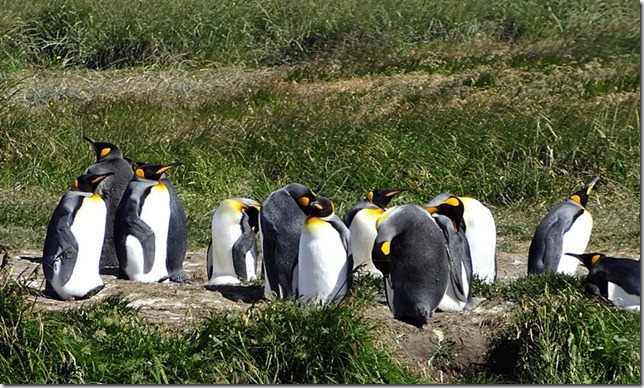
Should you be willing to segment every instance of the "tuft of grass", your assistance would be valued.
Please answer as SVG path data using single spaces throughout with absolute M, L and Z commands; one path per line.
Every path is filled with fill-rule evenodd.
M 524 276 L 510 282 L 498 281 L 491 284 L 483 283 L 477 278 L 473 279 L 472 286 L 473 294 L 480 297 L 491 298 L 499 298 L 515 302 L 520 302 L 525 298 L 529 298 L 537 300 L 541 300 L 547 295 L 551 293 L 571 295 L 582 297 L 585 293 L 585 278 L 578 276 L 572 276 L 560 274 L 548 273 L 532 274 Z

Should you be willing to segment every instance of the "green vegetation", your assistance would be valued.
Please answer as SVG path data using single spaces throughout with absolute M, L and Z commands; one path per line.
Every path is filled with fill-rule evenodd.
M 82 135 L 116 143 L 130 158 L 151 162 L 184 162 L 169 173 L 188 212 L 189 249 L 206 249 L 212 213 L 220 201 L 234 195 L 262 200 L 276 188 L 297 180 L 333 200 L 340 215 L 372 187 L 410 188 L 392 203 L 425 203 L 442 191 L 472 196 L 490 206 L 495 217 L 500 251 L 521 251 L 546 211 L 596 176 L 602 177 L 588 204 L 595 223 L 588 251 L 640 251 L 640 12 L 635 2 L 470 0 L 456 1 L 222 1 L 188 0 L 176 3 L 161 1 L 33 0 L 27 8 L 21 1 L 0 0 L 0 230 L 0 246 L 21 249 L 41 249 L 50 214 L 71 183 L 95 158 Z M 417 382 L 417 378 L 399 366 L 371 337 L 378 329 L 353 310 L 375 302 L 380 285 L 376 278 L 358 280 L 353 303 L 326 310 L 300 309 L 287 303 L 252 309 L 244 316 L 216 316 L 178 336 L 151 328 L 118 297 L 79 314 L 41 312 L 23 301 L 27 289 L 5 282 L 0 291 L 0 382 L 120 382 Z M 517 302 L 517 313 L 491 348 L 490 370 L 468 378 L 470 382 L 625 383 L 639 382 L 639 321 L 635 317 L 584 295 L 582 279 L 544 276 L 487 286 L 477 285 L 481 296 Z M 327 336 L 329 348 L 315 349 L 300 330 Z M 435 352 L 435 363 L 449 363 L 452 356 L 448 343 Z M 506 354 L 511 371 L 498 369 L 498 354 Z M 128 352 L 128 360 L 113 358 L 115 344 Z M 275 337 L 259 338 L 259 330 L 269 330 Z M 276 345 L 293 344 L 288 350 Z

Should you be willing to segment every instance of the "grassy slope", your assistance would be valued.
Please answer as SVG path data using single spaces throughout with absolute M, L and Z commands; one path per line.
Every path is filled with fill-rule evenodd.
M 492 207 L 497 221 L 500 249 L 514 249 L 518 243 L 528 241 L 538 221 L 548 209 L 595 176 L 602 175 L 602 185 L 591 195 L 590 208 L 596 223 L 588 250 L 639 251 L 640 156 L 639 115 L 639 12 L 633 2 L 485 1 L 438 2 L 350 1 L 332 5 L 315 1 L 279 2 L 275 1 L 219 2 L 217 8 L 202 0 L 189 0 L 177 7 L 160 2 L 35 1 L 28 9 L 13 1 L 1 1 L 0 39 L 0 244 L 16 248 L 41 248 L 50 213 L 72 180 L 92 162 L 92 155 L 81 134 L 117 143 L 131 158 L 155 162 L 182 161 L 185 165 L 170 173 L 188 213 L 190 249 L 201 249 L 207 246 L 210 218 L 219 201 L 230 196 L 250 196 L 260 201 L 273 190 L 293 180 L 305 183 L 333 199 L 341 214 L 371 187 L 410 187 L 395 203 L 424 202 L 443 191 L 474 196 Z

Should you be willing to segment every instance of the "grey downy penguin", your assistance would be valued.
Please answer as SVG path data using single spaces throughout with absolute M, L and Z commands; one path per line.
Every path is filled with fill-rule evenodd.
M 90 143 L 96 155 L 96 162 L 86 169 L 85 174 L 103 174 L 109 172 L 114 173 L 111 177 L 98 187 L 98 193 L 106 203 L 107 209 L 107 223 L 105 233 L 105 238 L 102 250 L 100 264 L 101 268 L 117 268 L 119 265 L 114 240 L 114 222 L 119 204 L 126 187 L 134 173 L 133 169 L 124 157 L 122 151 L 114 144 L 106 142 L 97 142 L 87 136 L 83 138 Z
M 232 198 L 221 201 L 213 216 L 211 224 L 211 239 L 207 253 L 208 285 L 238 284 L 242 281 L 251 281 L 257 278 L 257 258 L 258 254 L 256 236 L 258 230 L 260 203 L 248 198 Z
M 449 279 L 448 254 L 443 233 L 432 217 L 423 207 L 409 204 L 390 208 L 379 218 L 376 225 L 378 233 L 374 243 L 372 257 L 374 264 L 383 275 L 387 303 L 395 318 L 418 327 L 424 326 L 438 307 L 445 293 Z
M 432 215 L 443 232 L 448 249 L 450 277 L 445 295 L 437 308 L 442 311 L 458 311 L 471 308 L 473 303 L 471 290 L 472 268 L 470 249 L 465 231 L 465 223 L 463 218 L 464 206 L 462 201 L 457 196 L 451 196 L 436 206 L 426 208 Z
M 425 207 L 427 208 L 438 205 L 451 197 L 456 197 L 463 203 L 463 217 L 465 233 L 471 253 L 472 271 L 473 276 L 478 277 L 482 282 L 490 284 L 496 280 L 497 273 L 496 252 L 496 227 L 494 218 L 490 209 L 474 198 L 463 196 L 458 196 L 448 193 L 442 193 L 433 198 Z
M 578 191 L 572 194 L 569 199 L 559 204 L 549 211 L 539 224 L 531 241 L 528 258 L 528 273 L 541 273 L 545 272 L 560 273 L 571 275 L 575 273 L 579 262 L 577 258 L 567 255 L 566 252 L 584 252 L 590 239 L 593 225 L 592 217 L 586 208 L 589 195 L 600 177 L 596 177 L 588 184 Z
M 405 189 L 396 190 L 384 189 L 375 189 L 368 192 L 365 198 L 358 202 L 346 212 L 343 218 L 344 224 L 349 228 L 351 236 L 349 244 L 349 252 L 352 256 L 354 261 L 354 269 L 372 274 L 377 277 L 382 277 L 382 273 L 376 269 L 371 258 L 371 254 L 373 247 L 373 243 L 377 233 L 375 225 L 378 218 L 384 213 L 387 206 L 394 196 Z
M 305 303 L 311 301 L 317 304 L 326 305 L 342 301 L 352 285 L 353 260 L 348 251 L 350 231 L 336 214 L 333 202 L 327 198 L 318 196 L 310 205 L 310 214 L 304 221 L 299 246 L 298 261 L 294 270 L 293 283 L 301 302 Z
M 107 219 L 107 208 L 105 203 L 97 192 L 97 188 L 102 181 L 114 173 L 107 172 L 103 174 L 85 174 L 75 179 L 70 190 L 65 193 L 59 202 L 50 220 L 44 245 L 42 266 L 46 280 L 45 293 L 54 293 L 56 297 L 63 300 L 88 298 L 96 294 L 105 286 L 99 274 L 99 263 Z
M 302 225 L 310 210 L 309 205 L 317 196 L 310 188 L 298 183 L 292 183 L 269 194 L 262 204 L 260 212 L 260 239 L 262 247 L 265 287 L 265 295 L 275 294 L 278 298 L 291 298 L 295 296 L 292 281 L 293 271 L 297 262 Z
M 611 300 L 615 305 L 620 306 L 633 311 L 639 312 L 641 305 L 640 297 L 641 283 L 641 265 L 640 261 L 635 259 L 610 257 L 602 253 L 589 253 L 583 254 L 565 253 L 580 260 L 589 271 L 586 278 L 587 290 L 593 294 Z
M 187 231 L 183 207 L 170 181 L 163 176 L 167 170 L 180 164 L 155 165 L 140 163 L 135 171 L 135 175 L 128 185 L 118 209 L 115 224 L 115 239 L 120 268 L 121 276 L 128 279 L 144 282 L 158 282 L 168 280 L 184 283 L 189 280 L 182 268 L 187 244 Z

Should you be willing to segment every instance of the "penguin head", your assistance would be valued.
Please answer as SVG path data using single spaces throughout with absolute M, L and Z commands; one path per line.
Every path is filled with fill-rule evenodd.
M 244 198 L 236 197 L 231 199 L 237 202 L 238 210 L 244 212 L 247 216 L 249 225 L 252 231 L 258 232 L 259 228 L 259 214 L 261 209 L 261 205 L 257 202 L 248 198 Z
M 333 214 L 335 210 L 333 202 L 329 199 L 325 197 L 318 197 L 310 203 L 310 216 L 315 217 L 322 218 L 327 217 Z
M 291 183 L 284 188 L 289 194 L 296 202 L 301 210 L 307 215 L 311 214 L 310 213 L 310 206 L 311 202 L 315 200 L 317 196 L 313 191 L 304 185 L 297 183 Z
M 140 178 L 143 179 L 159 181 L 164 173 L 171 168 L 177 166 L 181 165 L 181 163 L 177 162 L 165 165 L 148 164 L 135 162 L 137 167 L 135 171 L 135 175 Z
M 602 259 L 607 256 L 603 254 L 595 252 L 595 253 L 578 254 L 572 253 L 565 253 L 567 255 L 578 258 L 583 263 L 585 267 L 589 270 Z
M 94 193 L 98 186 L 105 178 L 114 174 L 113 172 L 109 172 L 102 174 L 85 174 L 80 176 L 73 181 L 72 186 L 72 190 L 88 193 Z
M 588 184 L 578 191 L 572 194 L 570 198 L 575 202 L 585 208 L 588 200 L 589 195 L 600 178 L 596 177 Z
M 407 189 L 392 190 L 390 189 L 376 189 L 369 191 L 366 197 L 367 200 L 372 203 L 383 209 L 385 208 L 394 196 L 400 192 L 407 190 Z
M 437 205 L 425 207 L 430 214 L 441 214 L 448 217 L 453 221 L 454 228 L 456 232 L 462 224 L 464 228 L 465 226 L 463 218 L 464 211 L 464 207 L 463 203 L 459 197 L 455 196 L 450 196 Z
M 96 161 L 98 162 L 109 159 L 118 159 L 123 158 L 123 154 L 121 150 L 115 145 L 111 143 L 103 142 L 97 142 L 87 136 L 82 137 L 92 145 L 97 157 Z

